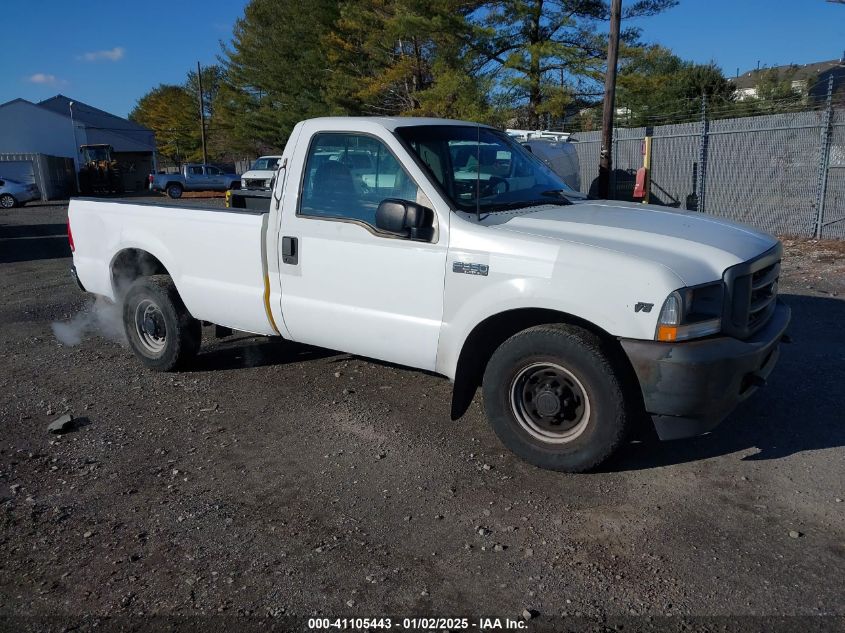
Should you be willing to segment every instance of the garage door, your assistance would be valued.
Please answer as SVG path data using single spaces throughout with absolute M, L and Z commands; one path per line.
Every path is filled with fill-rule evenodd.
M 29 160 L 5 160 L 0 155 L 0 177 L 25 183 L 36 183 L 34 174 L 33 161 Z

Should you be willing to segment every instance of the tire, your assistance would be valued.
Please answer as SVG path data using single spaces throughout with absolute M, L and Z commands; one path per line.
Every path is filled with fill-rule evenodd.
M 183 192 L 183 188 L 181 184 L 177 183 L 171 183 L 167 185 L 166 190 L 168 196 L 173 199 L 177 199 L 182 197 Z
M 492 355 L 485 370 L 482 386 L 486 413 L 493 430 L 503 443 L 520 458 L 540 468 L 575 473 L 594 469 L 611 457 L 626 439 L 633 416 L 629 413 L 623 384 L 611 360 L 613 355 L 600 338 L 582 328 L 559 324 L 532 327 L 520 332 L 505 341 Z
M 17 206 L 17 202 L 15 198 L 10 194 L 7 193 L 0 195 L 0 208 L 7 209 L 13 208 Z
M 201 342 L 201 323 L 189 315 L 169 275 L 156 275 L 137 279 L 130 287 L 123 300 L 123 319 L 126 336 L 132 350 L 145 366 L 156 371 L 170 371 L 184 366 L 197 355 Z

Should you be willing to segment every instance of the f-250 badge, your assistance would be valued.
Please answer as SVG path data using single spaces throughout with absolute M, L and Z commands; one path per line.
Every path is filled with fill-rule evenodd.
M 453 262 L 453 272 L 458 273 L 473 275 L 487 276 L 489 271 L 489 266 L 483 264 L 460 262 Z

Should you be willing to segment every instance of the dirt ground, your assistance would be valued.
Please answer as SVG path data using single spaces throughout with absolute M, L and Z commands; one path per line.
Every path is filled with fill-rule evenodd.
M 0 214 L 0 433 L 0 627 L 8 630 L 95 629 L 110 616 L 135 625 L 168 615 L 206 631 L 245 615 L 286 628 L 306 628 L 305 617 L 509 617 L 531 611 L 530 627 L 571 627 L 575 615 L 593 622 L 629 618 L 626 630 L 692 616 L 784 616 L 789 630 L 843 624 L 843 619 L 791 619 L 797 616 L 845 616 L 845 414 L 845 243 L 787 239 L 780 293 L 793 309 L 792 338 L 766 388 L 745 403 L 710 436 L 675 443 L 634 443 L 604 471 L 580 476 L 546 472 L 522 463 L 505 450 L 485 423 L 479 397 L 462 421 L 449 420 L 450 384 L 446 379 L 341 354 L 239 334 L 217 341 L 206 328 L 204 351 L 190 371 L 166 375 L 144 371 L 115 335 L 89 329 L 77 346 L 58 342 L 52 323 L 91 324 L 91 299 L 80 293 L 67 273 L 71 262 L 65 236 L 66 205 L 38 204 Z M 47 424 L 67 411 L 81 422 L 66 435 L 48 435 Z

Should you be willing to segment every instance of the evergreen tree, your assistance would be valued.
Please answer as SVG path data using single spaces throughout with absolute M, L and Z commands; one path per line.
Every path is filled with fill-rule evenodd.
M 358 0 L 341 3 L 338 20 L 324 38 L 332 68 L 327 95 L 331 102 L 342 111 L 359 114 L 417 114 L 471 118 L 484 118 L 488 112 L 483 80 L 472 74 L 469 40 L 472 30 L 467 18 L 477 3 L 455 0 Z
M 540 128 L 546 116 L 560 117 L 577 94 L 596 90 L 604 74 L 607 47 L 606 24 L 609 17 L 609 3 L 605 0 L 494 0 L 483 3 L 482 9 L 473 15 L 476 28 L 473 45 L 487 60 L 486 71 L 495 75 L 498 90 L 505 94 L 516 114 L 519 124 Z M 653 15 L 677 4 L 677 0 L 639 0 L 630 4 L 623 12 L 623 19 Z M 638 44 L 639 30 L 628 26 L 621 34 L 623 47 Z
M 252 0 L 245 9 L 244 16 L 236 22 L 231 46 L 223 49 L 222 61 L 226 77 L 213 104 L 218 124 L 226 131 L 233 149 L 256 154 L 262 152 L 282 149 L 294 124 L 302 119 L 333 113 L 323 94 L 330 72 L 321 41 L 337 17 L 337 3 L 331 0 L 312 0 L 306 4 L 293 0 Z

